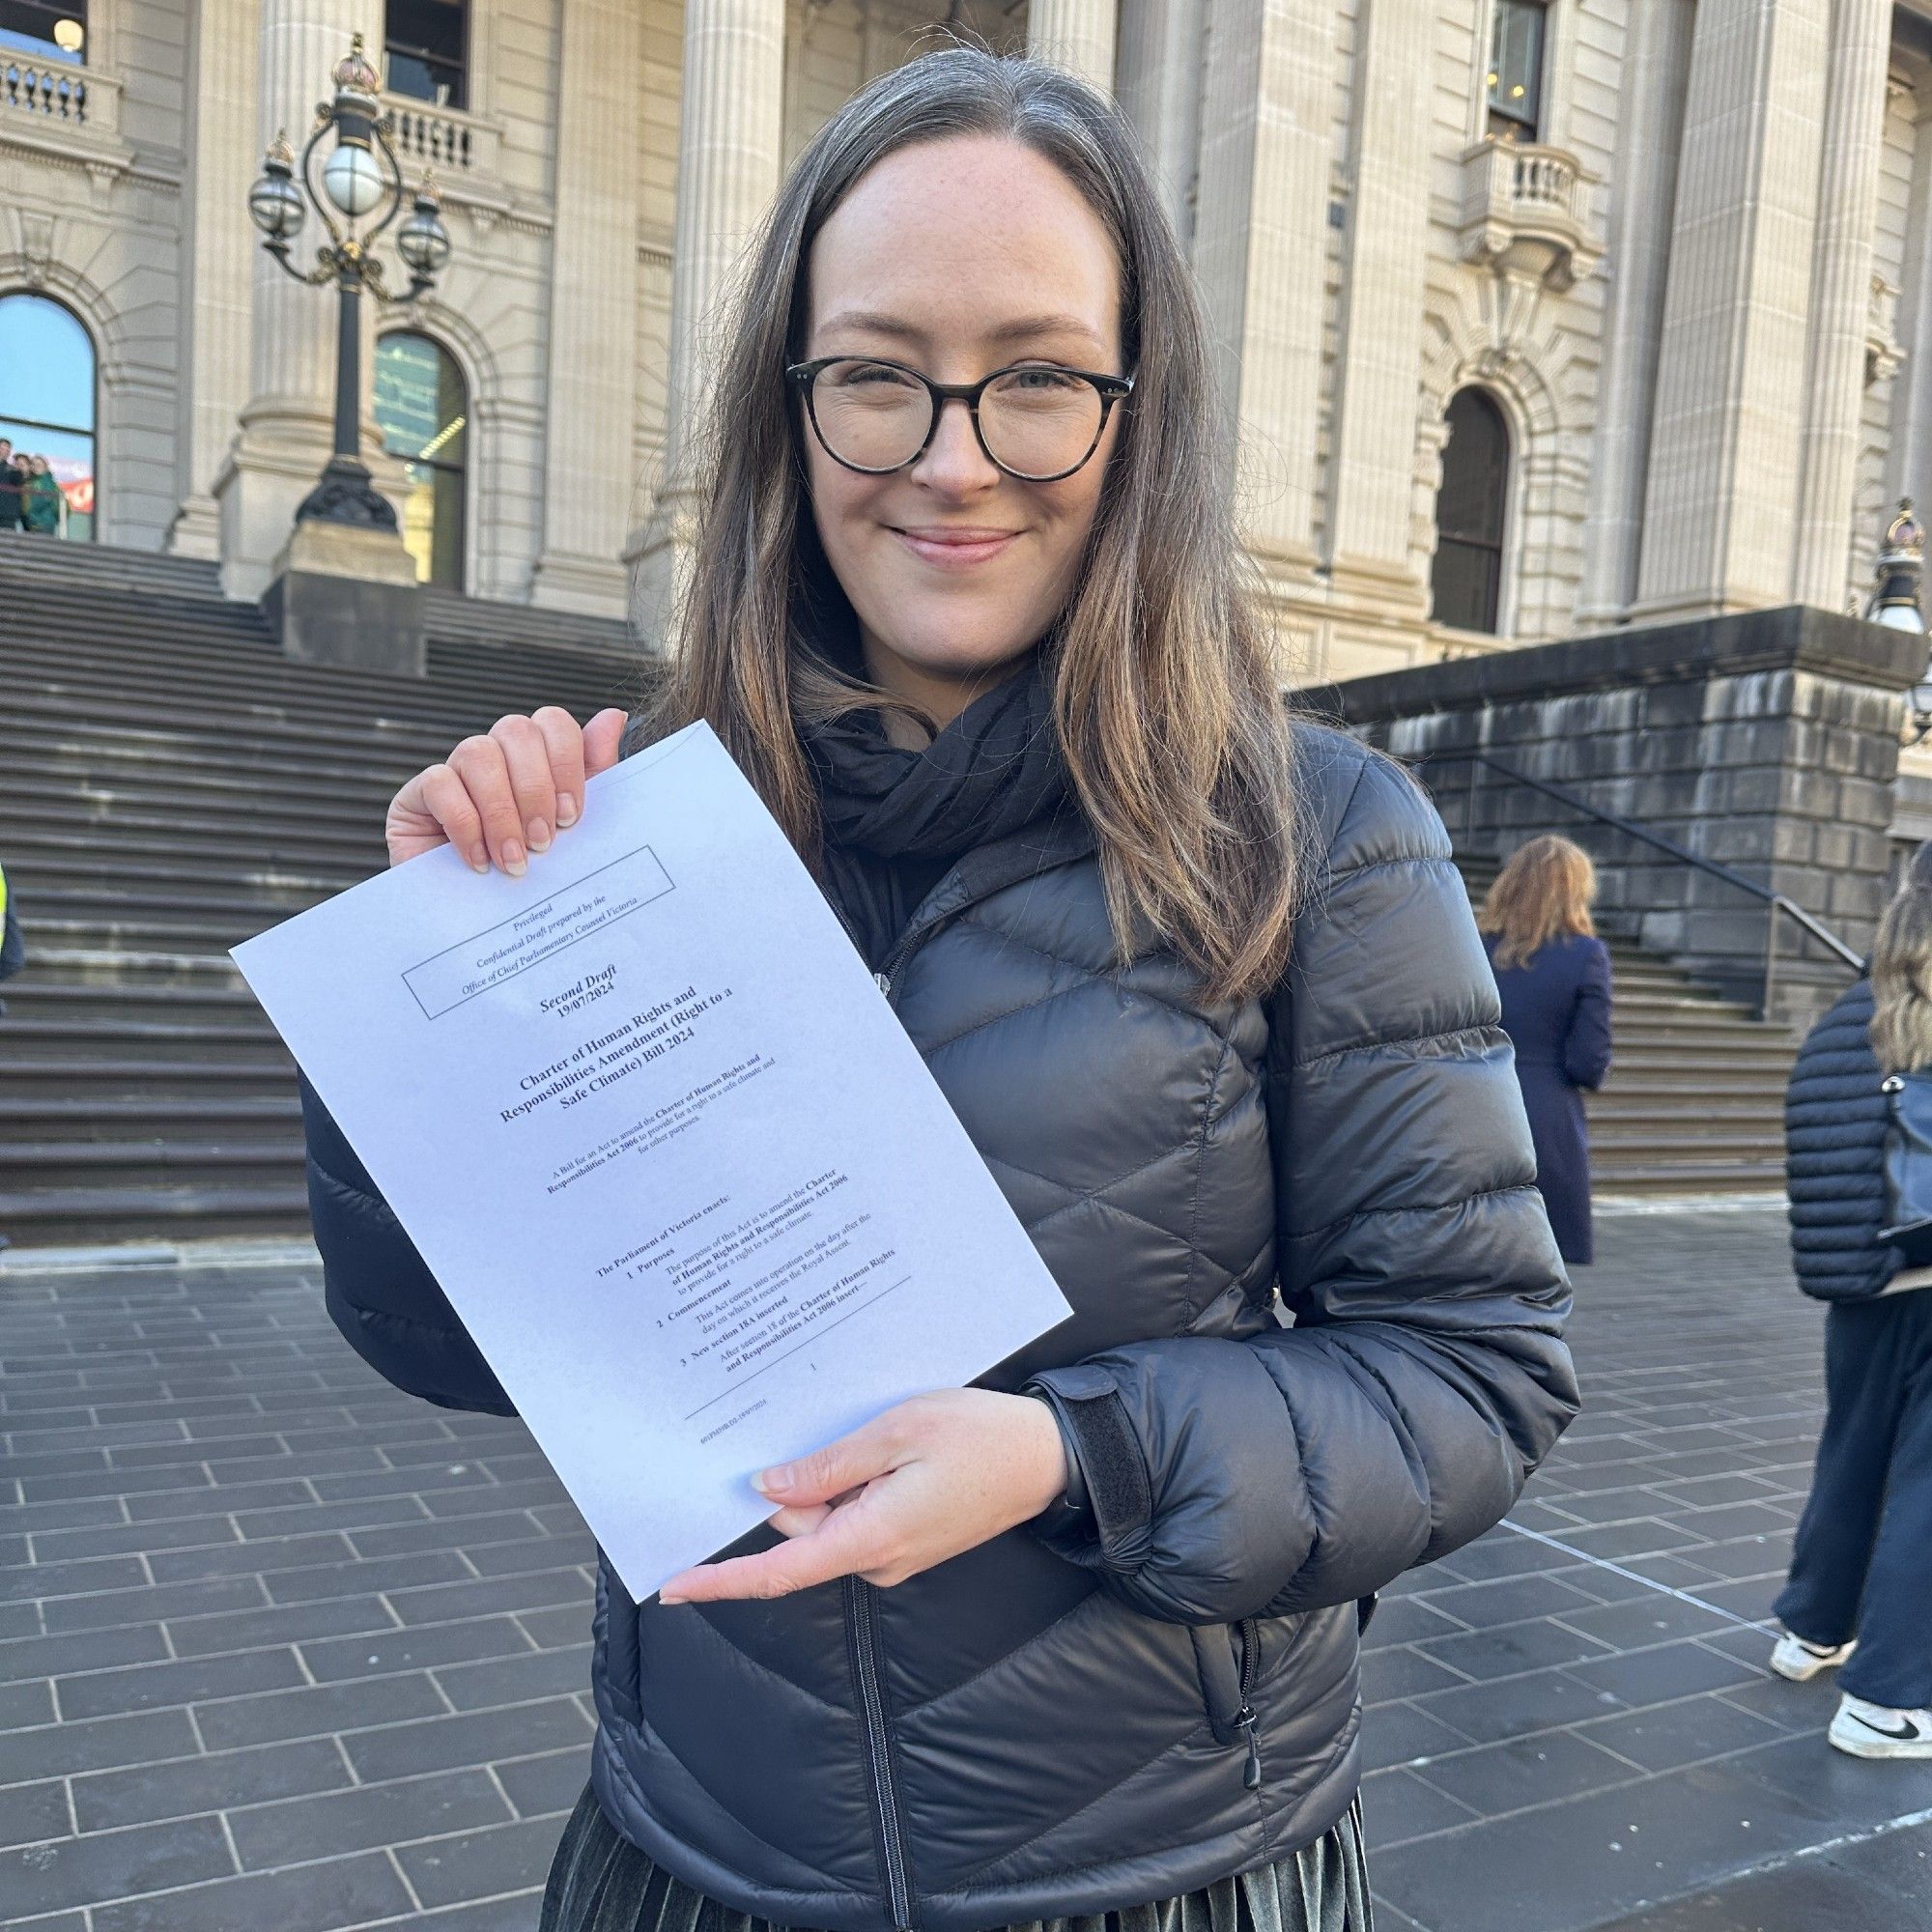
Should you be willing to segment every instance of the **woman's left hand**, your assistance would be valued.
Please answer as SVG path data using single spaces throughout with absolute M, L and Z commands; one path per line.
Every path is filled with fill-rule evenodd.
M 854 1433 L 788 1464 L 776 1466 L 753 1478 L 753 1487 L 781 1507 L 770 1521 L 788 1541 L 764 1552 L 696 1567 L 670 1579 L 659 1593 L 664 1604 L 782 1596 L 848 1575 L 887 1587 L 950 1559 L 1040 1514 L 1065 1491 L 1067 1468 L 1058 1423 L 1046 1404 L 1033 1398 L 962 1388 L 929 1393 L 897 1405 Z

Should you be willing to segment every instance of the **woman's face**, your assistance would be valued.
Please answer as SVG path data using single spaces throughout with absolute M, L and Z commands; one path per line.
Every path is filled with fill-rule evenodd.
M 809 331 L 802 360 L 834 355 L 879 356 L 944 383 L 969 383 L 1013 363 L 1039 362 L 1121 375 L 1120 265 L 1106 229 L 1074 186 L 1048 159 L 1003 138 L 971 135 L 900 150 L 865 174 L 813 240 L 808 260 Z M 1094 522 L 1107 460 L 1120 432 L 1118 406 L 1093 457 L 1071 475 L 1052 483 L 1024 483 L 1000 470 L 981 450 L 964 403 L 947 403 L 926 450 L 911 467 L 884 475 L 858 474 L 834 461 L 803 421 L 811 506 L 822 546 L 857 614 L 867 671 L 875 683 L 947 723 L 1041 639 L 1070 596 Z

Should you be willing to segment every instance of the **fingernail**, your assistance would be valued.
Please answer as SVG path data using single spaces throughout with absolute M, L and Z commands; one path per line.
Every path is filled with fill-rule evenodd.
M 686 1598 L 668 1590 L 664 1590 L 659 1593 L 659 1600 L 661 1605 L 681 1605 L 687 1602 Z
M 560 828 L 568 828 L 576 822 L 579 810 L 575 800 L 567 795 L 560 795 L 557 802 L 557 821 Z
M 783 1493 L 793 1486 L 791 1473 L 788 1465 L 777 1465 L 753 1476 L 751 1480 L 753 1488 L 769 1498 Z
M 487 874 L 491 867 L 486 847 L 478 846 L 470 851 L 468 862 L 475 872 Z
M 505 843 L 502 852 L 502 867 L 509 876 L 520 877 L 524 875 L 526 867 L 526 854 L 522 845 L 513 840 Z
M 541 819 L 534 819 L 527 828 L 527 839 L 530 850 L 540 854 L 546 852 L 551 846 L 553 835 L 547 823 Z

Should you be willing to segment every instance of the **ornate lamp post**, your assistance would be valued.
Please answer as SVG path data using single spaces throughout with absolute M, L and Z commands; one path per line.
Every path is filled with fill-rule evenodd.
M 395 244 L 412 279 L 407 293 L 393 296 L 372 245 L 397 218 L 405 198 L 402 170 L 380 115 L 379 77 L 364 53 L 363 36 L 355 34 L 349 55 L 333 69 L 334 100 L 318 104 L 315 125 L 298 165 L 285 136 L 270 146 L 249 198 L 250 215 L 265 237 L 265 247 L 292 278 L 316 287 L 334 280 L 339 303 L 333 452 L 319 482 L 296 512 L 297 522 L 319 521 L 394 532 L 399 527 L 393 507 L 375 490 L 357 450 L 361 388 L 360 303 L 365 287 L 382 302 L 411 303 L 432 287 L 452 247 L 431 179 L 425 174 Z M 313 203 L 329 237 L 307 273 L 291 265 L 289 255 Z M 318 149 L 331 129 L 335 140 L 320 172 L 319 192 L 313 167 Z
M 1922 636 L 1928 629 L 1918 602 L 1923 561 L 1924 535 L 1909 498 L 1902 500 L 1887 530 L 1874 569 L 1874 588 L 1863 612 L 1867 621 Z M 1932 735 L 1932 662 L 1908 696 L 1908 720 L 1904 742 L 1915 746 Z

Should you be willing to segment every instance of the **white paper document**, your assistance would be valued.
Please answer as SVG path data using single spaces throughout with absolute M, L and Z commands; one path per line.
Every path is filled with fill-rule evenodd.
M 590 781 L 584 816 L 519 879 L 473 873 L 447 846 L 382 874 L 235 949 L 235 961 L 426 1260 L 632 1594 L 642 1599 L 772 1513 L 748 1477 L 833 1439 L 912 1393 L 967 1382 L 1068 1317 L 1057 1287 L 811 878 L 714 734 L 699 724 Z

